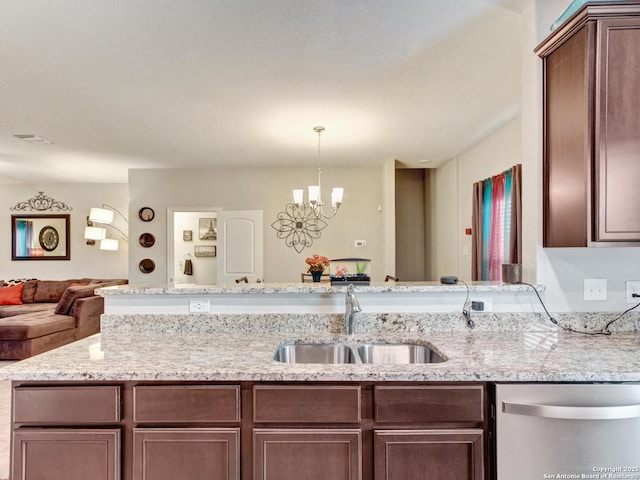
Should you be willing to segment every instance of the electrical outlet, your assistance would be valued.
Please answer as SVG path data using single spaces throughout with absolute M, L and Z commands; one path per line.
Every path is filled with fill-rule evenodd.
M 471 310 L 475 312 L 492 312 L 492 298 L 481 298 L 483 297 L 477 298 L 475 297 L 471 299 Z
M 607 279 L 584 279 L 584 301 L 600 301 L 607 300 Z
M 209 300 L 189 300 L 189 313 L 208 313 L 210 310 L 210 304 Z
M 640 297 L 633 297 L 633 293 L 640 295 L 640 281 L 625 281 L 625 292 L 626 302 L 635 304 L 636 303 L 640 303 Z

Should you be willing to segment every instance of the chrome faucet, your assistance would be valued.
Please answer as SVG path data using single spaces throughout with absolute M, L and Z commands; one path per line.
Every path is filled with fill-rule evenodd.
M 355 333 L 355 328 L 354 324 L 355 318 L 355 313 L 361 312 L 361 308 L 358 299 L 355 294 L 353 284 L 349 284 L 346 291 L 345 300 L 345 312 L 344 319 L 346 332 L 350 335 Z

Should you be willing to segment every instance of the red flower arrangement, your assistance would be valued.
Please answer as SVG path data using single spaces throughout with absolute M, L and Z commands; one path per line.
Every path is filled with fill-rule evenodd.
M 310 257 L 306 258 L 305 262 L 309 265 L 308 271 L 309 273 L 316 272 L 323 272 L 329 265 L 329 260 L 327 257 L 318 255 L 319 254 L 315 254 Z

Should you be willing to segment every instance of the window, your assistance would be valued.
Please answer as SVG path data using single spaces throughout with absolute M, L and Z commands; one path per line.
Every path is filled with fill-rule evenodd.
M 518 164 L 506 171 L 494 176 L 478 182 L 473 185 L 473 218 L 472 281 L 501 281 L 501 265 L 505 263 L 521 263 L 521 174 L 522 166 Z

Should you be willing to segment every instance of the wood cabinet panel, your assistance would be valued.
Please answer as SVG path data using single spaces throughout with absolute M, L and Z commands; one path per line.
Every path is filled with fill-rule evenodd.
M 456 422 L 483 422 L 485 408 L 484 404 L 485 390 L 483 385 L 469 385 L 461 386 L 374 386 L 374 418 L 377 423 L 433 423 Z
M 333 385 L 329 386 L 309 385 L 256 385 L 253 390 L 254 398 L 254 422 L 291 423 L 356 423 L 361 421 L 361 410 L 360 387 L 356 385 L 350 386 L 343 386 Z
M 297 430 L 279 429 L 256 429 L 254 433 L 254 479 L 267 480 L 360 480 L 362 459 L 361 433 L 358 429 L 338 430 L 324 429 L 320 430 L 304 429 Z
M 163 423 L 175 423 L 240 422 L 240 386 L 191 385 L 143 386 L 137 385 L 133 389 L 134 407 L 134 421 L 140 423 L 148 422 Z
M 548 57 L 545 63 L 545 97 L 544 101 L 545 137 L 543 208 L 544 212 L 543 239 L 545 247 L 558 247 L 563 246 L 586 247 L 591 226 L 590 215 L 591 170 L 589 159 L 592 154 L 592 140 L 589 136 L 592 113 L 588 101 L 592 94 L 593 84 L 588 73 L 590 49 L 594 36 L 594 25 L 586 25 Z
M 155 429 L 135 428 L 133 434 L 133 480 L 174 480 L 178 479 L 199 480 L 240 480 L 240 429 L 174 428 L 170 429 L 162 428 Z
M 596 130 L 601 133 L 596 138 L 596 148 L 598 156 L 598 187 L 597 191 L 598 219 L 596 240 L 601 241 L 635 240 L 640 242 L 640 211 L 637 207 L 640 196 L 640 98 L 638 94 L 640 87 L 640 19 L 600 20 L 598 27 L 598 74 L 596 112 Z
M 120 406 L 120 386 L 102 386 L 94 385 L 92 386 L 70 386 L 16 387 L 13 391 L 13 422 L 24 425 L 101 424 L 111 424 L 119 422 L 121 417 Z
M 375 431 L 374 436 L 374 473 L 376 480 L 422 480 L 426 479 L 451 480 L 480 480 L 484 478 L 483 457 L 484 453 L 482 429 L 450 429 L 448 430 L 405 430 Z
M 12 480 L 120 480 L 120 429 L 52 429 L 26 428 L 13 431 L 13 465 Z
M 543 214 L 543 247 L 640 246 L 640 210 L 634 207 L 640 203 L 640 98 L 637 93 L 640 88 L 640 2 L 626 4 L 593 5 L 588 3 L 567 22 L 551 34 L 535 51 L 543 60 L 544 82 L 544 105 Z

